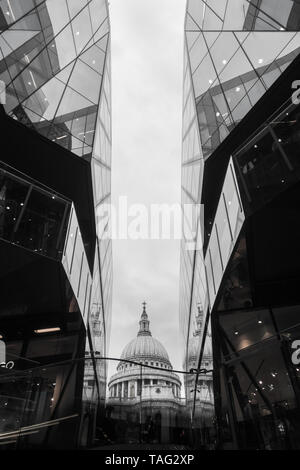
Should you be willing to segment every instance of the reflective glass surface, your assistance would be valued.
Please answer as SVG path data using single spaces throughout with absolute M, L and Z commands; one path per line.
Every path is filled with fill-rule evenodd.
M 32 331 L 33 339 L 13 342 L 10 337 L 11 331 L 5 334 L 9 350 L 19 359 L 22 368 L 47 362 L 46 354 L 57 360 L 74 358 L 75 353 L 84 356 L 83 341 L 86 359 L 77 364 L 71 361 L 65 369 L 62 365 L 59 379 L 55 381 L 52 371 L 39 395 L 39 390 L 28 408 L 21 393 L 12 406 L 18 415 L 12 427 L 4 428 L 5 436 L 0 435 L 0 444 L 9 439 L 21 448 L 38 447 L 48 441 L 49 447 L 54 445 L 51 439 L 51 430 L 57 425 L 58 436 L 68 434 L 73 437 L 75 429 L 80 430 L 79 446 L 86 446 L 95 430 L 95 416 L 99 400 L 105 403 L 106 363 L 98 358 L 105 356 L 110 330 L 112 286 L 112 264 L 111 241 L 104 237 L 98 226 L 98 208 L 110 201 L 111 183 L 111 119 L 110 32 L 108 0 L 0 0 L 0 78 L 6 85 L 6 109 L 7 114 L 73 154 L 74 164 L 77 157 L 84 158 L 90 165 L 90 176 L 93 188 L 93 206 L 88 217 L 95 216 L 96 228 L 96 240 L 89 240 L 95 247 L 94 262 L 88 262 L 75 207 L 79 200 L 72 202 L 28 179 L 0 171 L 0 237 L 2 241 L 13 243 L 39 255 L 61 261 L 63 266 L 50 260 L 45 269 L 43 257 L 36 257 L 37 270 L 47 269 L 50 281 L 47 292 L 40 292 L 41 301 L 37 308 L 39 315 L 46 312 L 47 317 L 40 318 L 41 332 Z M 31 394 L 31 386 L 35 388 L 36 375 L 31 371 L 20 379 L 20 391 L 27 387 L 23 394 Z M 22 314 L 34 308 L 26 297 L 36 297 L 30 292 L 29 296 L 20 294 L 23 303 L 15 309 Z M 18 332 L 26 337 L 29 326 L 24 327 L 20 314 Z M 13 432 L 22 427 L 20 440 L 13 440 L 14 435 L 6 434 L 7 429 Z M 27 424 L 33 427 L 36 440 L 27 439 Z M 32 255 L 22 252 L 20 259 L 29 259 L 33 266 Z M 58 333 L 47 332 L 49 323 L 55 326 Z M 48 410 L 48 400 L 53 408 L 57 397 L 59 403 L 55 410 Z M 0 384 L 0 413 L 2 409 L 2 388 Z M 16 403 L 25 409 L 24 419 Z M 56 412 L 63 423 L 54 419 Z M 10 314 L 14 314 L 14 306 L 10 306 Z M 4 307 L 0 313 L 5 316 L 7 312 Z M 73 441 L 69 446 L 76 446 L 79 442 Z M 36 413 L 36 407 L 41 409 L 41 414 Z M 76 333 L 71 340 L 73 328 Z M 53 396 L 52 388 L 57 385 Z
M 182 204 L 199 202 L 206 198 L 211 202 L 213 191 L 212 164 L 218 172 L 217 161 L 205 162 L 238 125 L 300 53 L 300 10 L 298 1 L 263 0 L 259 2 L 247 0 L 188 0 L 185 24 L 184 76 L 183 91 Z M 205 256 L 201 249 L 186 253 L 186 245 L 182 242 L 180 316 L 185 346 L 184 363 L 186 368 L 202 364 L 206 342 L 210 335 L 210 314 L 217 298 L 219 311 L 237 311 L 236 315 L 221 318 L 223 322 L 234 322 L 226 333 L 232 346 L 240 352 L 274 337 L 274 328 L 268 313 L 243 315 L 244 324 L 235 324 L 239 309 L 250 309 L 253 303 L 248 262 L 248 247 L 243 230 L 245 215 L 252 214 L 281 192 L 299 180 L 299 161 L 297 154 L 299 113 L 294 105 L 285 106 L 267 120 L 230 160 L 224 182 L 219 195 L 215 195 L 218 201 L 213 220 L 197 219 L 204 232 Z M 250 421 L 258 412 L 257 404 L 246 400 L 247 391 L 239 384 L 230 363 L 227 370 L 220 370 L 220 380 L 215 383 L 216 397 L 235 404 L 238 422 L 228 426 L 231 416 L 229 411 L 220 418 L 219 424 L 222 428 L 224 448 L 231 441 L 239 448 L 238 435 L 246 442 L 249 435 L 249 446 L 258 446 L 260 441 L 250 429 Z M 278 407 L 277 422 L 273 425 L 274 437 L 266 436 L 271 432 L 267 423 L 257 425 L 267 444 L 265 448 L 284 448 L 291 437 L 282 421 L 295 419 L 284 414 L 277 403 L 284 399 L 285 390 L 281 389 L 269 402 L 270 407 Z M 295 413 L 295 396 L 286 393 L 286 406 Z M 247 379 L 251 380 L 257 364 L 249 359 Z M 211 171 L 203 196 L 202 191 L 205 168 Z M 285 375 L 284 361 L 279 352 L 277 359 Z M 186 383 L 194 392 L 194 399 L 198 394 L 196 387 Z M 233 354 L 225 360 L 232 361 L 237 357 Z M 260 409 L 259 414 L 266 415 L 266 409 Z M 226 279 L 221 284 L 226 269 Z M 273 421 L 267 418 L 261 421 Z
M 92 279 L 80 230 L 74 206 L 72 205 L 67 234 L 62 261 L 64 268 L 70 282 L 84 321 L 87 325 L 87 321 L 90 304 L 91 287 Z
M 266 0 L 256 5 L 247 0 L 188 0 L 185 29 L 187 53 L 189 58 L 200 130 L 203 154 L 206 159 L 229 134 L 299 53 L 300 47 L 299 29 L 300 25 L 300 11 L 298 3 L 288 0 L 283 2 Z
M 94 201 L 97 222 L 97 209 L 102 203 L 109 202 L 111 174 L 111 116 L 110 49 L 108 4 L 106 0 L 50 0 L 32 1 L 0 0 L 1 19 L 0 28 L 0 79 L 6 83 L 7 101 L 5 107 L 8 114 L 79 157 L 89 158 L 93 177 Z M 64 261 L 66 270 L 86 321 L 92 279 L 86 259 L 75 212 L 73 212 Z M 112 280 L 111 243 L 100 242 L 99 254 L 101 275 L 96 273 L 98 286 L 93 282 L 93 290 L 102 288 L 103 298 L 99 301 L 107 319 L 107 336 L 109 331 L 111 304 Z M 29 233 L 29 245 L 41 252 L 45 251 L 45 244 L 39 245 L 34 241 L 38 234 L 37 229 L 30 235 L 29 227 L 24 225 L 26 220 L 39 226 L 44 222 L 31 212 L 28 207 L 19 227 L 19 232 Z M 56 233 L 55 223 L 50 221 L 51 227 L 47 233 L 47 248 Z M 34 201 L 34 190 L 30 200 Z M 17 218 L 16 208 L 13 218 Z M 100 241 L 102 233 L 97 233 Z
M 85 357 L 48 364 L 29 363 L 21 368 L 19 358 L 0 366 L 0 436 L 1 450 L 9 450 L 91 448 L 108 451 L 122 446 L 126 449 L 167 448 L 176 450 L 210 448 L 214 446 L 214 437 L 213 400 L 211 396 L 210 377 L 202 375 L 198 382 L 197 388 L 201 390 L 202 406 L 205 406 L 205 413 L 201 415 L 201 420 L 206 419 L 208 429 L 204 437 L 201 433 L 199 418 L 192 418 L 181 386 L 185 380 L 192 383 L 196 376 L 195 372 L 186 373 L 163 368 L 161 364 L 149 364 L 126 360 L 120 362 L 116 359 L 98 358 L 92 353 L 91 346 L 87 338 Z M 98 370 L 106 369 L 109 363 L 117 368 L 117 373 L 111 377 L 107 393 L 99 381 Z M 56 339 L 53 335 L 48 335 L 47 341 Z M 209 359 L 205 356 L 206 364 Z
M 298 108 L 295 104 L 287 103 L 266 121 L 257 131 L 234 155 L 233 159 L 236 165 L 237 171 L 237 178 L 244 196 L 245 205 L 248 205 L 248 211 L 252 211 L 258 209 L 299 180 L 300 174 L 300 169 L 298 155 L 299 129 L 299 123 L 300 117 Z

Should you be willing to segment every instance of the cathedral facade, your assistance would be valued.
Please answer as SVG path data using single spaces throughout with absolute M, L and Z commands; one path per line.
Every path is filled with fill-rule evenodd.
M 149 326 L 150 323 L 146 311 L 146 305 L 144 302 L 143 311 L 139 323 L 139 330 L 136 337 L 124 347 L 116 372 L 110 379 L 108 385 L 109 392 L 108 407 L 111 419 L 116 423 L 115 430 L 116 438 L 129 441 L 137 440 L 146 442 L 163 443 L 180 439 L 180 432 L 182 432 L 182 422 L 184 414 L 184 401 L 181 395 L 181 381 L 178 375 L 173 372 L 173 368 L 166 350 L 162 343 L 152 336 Z

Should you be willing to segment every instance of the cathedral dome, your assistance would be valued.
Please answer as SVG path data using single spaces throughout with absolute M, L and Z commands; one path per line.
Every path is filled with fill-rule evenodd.
M 136 338 L 135 338 L 126 345 L 121 355 L 121 360 L 145 361 L 145 360 L 162 363 L 171 366 L 170 360 L 167 352 L 165 348 L 160 341 L 155 338 L 153 338 L 149 328 L 149 323 L 148 316 L 145 309 L 145 303 L 144 307 L 140 322 L 140 328 Z

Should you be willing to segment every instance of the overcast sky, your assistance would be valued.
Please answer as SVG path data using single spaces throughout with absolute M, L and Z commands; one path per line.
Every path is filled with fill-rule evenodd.
M 113 154 L 112 189 L 112 201 L 116 204 L 120 196 L 127 195 L 129 203 L 179 203 L 181 178 L 180 171 L 181 149 L 182 83 L 183 31 L 185 0 L 110 0 L 112 39 Z M 112 332 L 109 355 L 119 357 L 125 345 L 136 336 L 142 308 L 141 303 L 146 300 L 152 334 L 165 345 L 174 367 L 181 368 L 182 360 L 178 305 L 179 295 L 179 241 L 113 241 L 114 278 Z M 116 363 L 108 371 L 113 374 Z

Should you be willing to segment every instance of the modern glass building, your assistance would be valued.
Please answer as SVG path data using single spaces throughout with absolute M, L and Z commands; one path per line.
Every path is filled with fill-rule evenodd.
M 0 339 L 5 345 L 6 358 L 0 369 L 0 442 L 3 448 L 71 448 L 89 445 L 95 436 L 96 420 L 105 401 L 106 367 L 101 357 L 105 356 L 110 333 L 112 278 L 111 242 L 101 231 L 99 221 L 101 205 L 110 201 L 111 155 L 110 28 L 107 0 L 0 0 L 0 79 L 5 85 L 5 94 L 0 111 L 2 146 L 0 161 L 0 276 L 1 280 L 0 323 Z
M 186 396 L 194 421 L 200 420 L 202 428 L 199 438 L 201 444 L 226 449 L 298 449 L 300 445 L 300 367 L 292 361 L 294 340 L 299 339 L 300 300 L 299 203 L 300 194 L 298 145 L 299 141 L 299 101 L 291 98 L 298 85 L 300 56 L 300 2 L 288 0 L 187 0 L 185 25 L 182 177 L 182 204 L 202 204 L 198 219 L 195 250 L 183 238 L 181 254 L 180 320 L 185 344 L 184 367 L 199 369 L 197 378 L 186 382 Z M 213 412 L 207 417 L 207 406 L 201 397 L 204 377 L 213 383 Z M 213 367 L 206 357 L 212 345 Z

